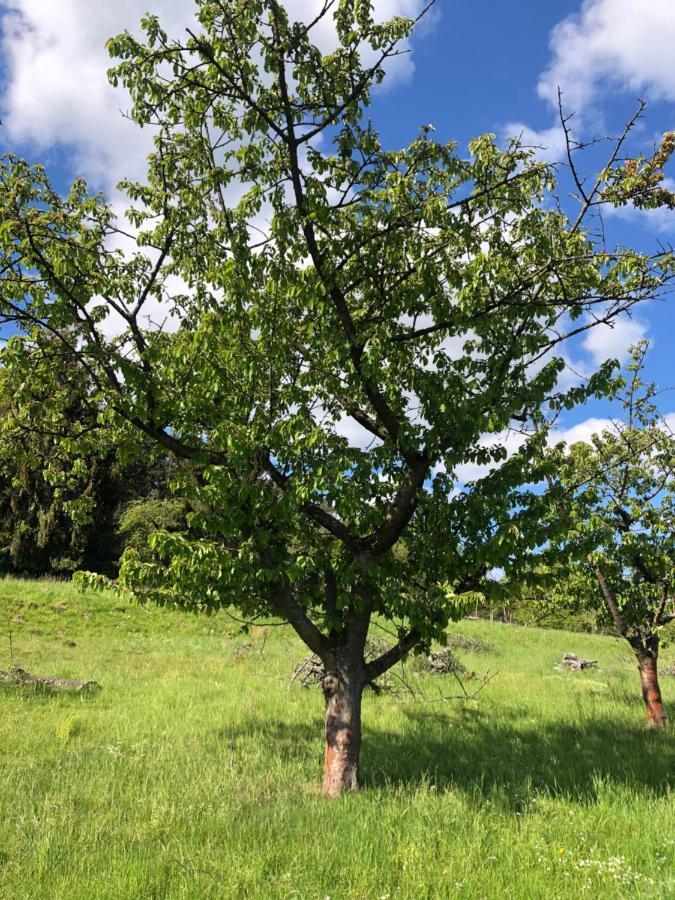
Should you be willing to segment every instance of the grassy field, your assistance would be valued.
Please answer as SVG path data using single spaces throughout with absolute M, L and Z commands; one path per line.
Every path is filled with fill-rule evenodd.
M 0 898 L 87 898 L 332 898 L 553 898 L 574 896 L 675 898 L 675 737 L 644 730 L 637 672 L 623 645 L 614 639 L 464 621 L 452 631 L 490 643 L 489 653 L 456 652 L 471 670 L 500 672 L 474 702 L 423 703 L 369 693 L 364 704 L 363 792 L 331 802 L 320 798 L 322 698 L 318 689 L 287 688 L 291 667 L 306 654 L 286 628 L 255 629 L 249 637 L 234 634 L 233 623 L 223 614 L 209 619 L 133 606 L 114 596 L 76 593 L 67 583 L 0 581 L 0 632 L 11 617 L 16 662 L 31 672 L 98 680 L 103 688 L 92 695 L 50 696 L 24 688 L 0 690 Z M 599 659 L 600 669 L 578 673 L 556 671 L 553 666 L 567 650 Z M 665 701 L 675 715 L 675 678 L 664 678 Z M 7 640 L 0 637 L 0 669 L 9 665 Z M 429 698 L 440 682 L 422 679 Z M 454 695 L 458 685 L 447 682 L 443 690 Z

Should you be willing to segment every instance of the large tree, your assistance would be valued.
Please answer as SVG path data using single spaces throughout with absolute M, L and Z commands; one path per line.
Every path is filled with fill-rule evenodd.
M 620 394 L 622 415 L 589 442 L 551 450 L 549 458 L 554 474 L 550 479 L 551 541 L 543 556 L 553 565 L 547 576 L 553 583 L 561 574 L 566 598 L 603 612 L 602 620 L 629 643 L 637 661 L 648 725 L 666 727 L 667 720 L 658 679 L 658 655 L 663 630 L 675 620 L 675 435 L 655 408 L 655 386 L 642 384 L 641 375 L 647 344 L 636 347 Z
M 236 604 L 248 616 L 272 612 L 284 617 L 325 665 L 325 792 L 332 795 L 358 785 L 362 690 L 412 649 L 426 647 L 462 609 L 462 598 L 527 535 L 537 540 L 536 500 L 522 488 L 542 438 L 534 434 L 507 460 L 508 434 L 526 410 L 571 404 L 604 387 L 607 370 L 565 394 L 556 387 L 563 363 L 554 353 L 564 341 L 654 295 L 670 275 L 673 260 L 598 246 L 583 220 L 598 204 L 621 143 L 596 181 L 582 186 L 578 215 L 569 220 L 555 202 L 555 172 L 515 141 L 501 150 L 490 134 L 471 142 L 468 158 L 434 139 L 429 125 L 403 150 L 387 150 L 366 114 L 372 94 L 414 23 L 406 19 L 377 23 L 367 2 L 327 0 L 311 22 L 292 22 L 277 0 L 197 0 L 198 30 L 171 40 L 154 15 L 144 18 L 142 41 L 126 33 L 109 42 L 118 63 L 110 77 L 130 90 L 134 121 L 155 131 L 146 183 L 126 185 L 137 235 L 133 255 L 112 248 L 109 238 L 125 231 L 106 203 L 77 182 L 66 198 L 53 191 L 43 170 L 7 156 L 0 170 L 2 309 L 28 332 L 14 339 L 14 354 L 33 361 L 33 379 L 51 380 L 38 352 L 49 335 L 58 336 L 65 356 L 75 356 L 98 387 L 100 418 L 127 453 L 147 436 L 200 471 L 190 489 L 197 494 L 190 535 L 160 534 L 153 539 L 159 562 L 127 553 L 120 580 L 139 596 L 198 610 Z M 366 662 L 364 646 L 372 616 L 394 623 L 398 633 L 390 650 Z M 472 461 L 497 467 L 473 485 L 460 486 L 456 467 Z M 323 56 L 313 37 L 331 16 L 338 40 L 334 52 Z M 174 328 L 150 326 L 153 320 L 172 315 Z M 344 425 L 363 437 L 348 441 Z

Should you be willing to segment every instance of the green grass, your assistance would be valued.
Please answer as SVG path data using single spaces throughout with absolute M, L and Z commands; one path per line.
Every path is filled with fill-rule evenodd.
M 672 734 L 649 733 L 644 727 L 637 672 L 621 642 L 608 638 L 464 621 L 452 630 L 490 642 L 492 653 L 456 652 L 469 669 L 500 671 L 475 702 L 423 703 L 369 694 L 364 703 L 363 792 L 331 802 L 320 797 L 322 699 L 318 690 L 287 687 L 290 670 L 306 653 L 286 629 L 256 630 L 247 638 L 233 635 L 232 622 L 224 615 L 200 619 L 175 612 L 135 607 L 109 595 L 80 595 L 65 583 L 0 580 L 0 632 L 12 616 L 16 662 L 31 672 L 98 680 L 102 690 L 86 696 L 53 696 L 25 689 L 0 690 L 0 897 L 62 900 L 148 898 L 452 898 L 675 897 L 675 741 Z M 599 659 L 599 671 L 559 672 L 552 667 L 567 650 Z M 675 679 L 664 678 L 665 700 L 675 714 Z M 8 665 L 7 640 L 0 638 L 0 669 Z M 235 652 L 244 640 L 252 644 L 243 654 Z M 438 679 L 424 687 L 433 698 Z

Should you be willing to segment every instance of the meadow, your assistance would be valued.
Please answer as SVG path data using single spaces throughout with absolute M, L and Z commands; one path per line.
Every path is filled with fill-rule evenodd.
M 646 730 L 635 665 L 621 641 L 606 637 L 470 621 L 457 622 L 450 631 L 489 645 L 456 653 L 470 671 L 499 671 L 475 700 L 441 700 L 439 694 L 458 694 L 455 680 L 411 675 L 429 702 L 369 692 L 364 701 L 363 791 L 328 802 L 320 796 L 323 700 L 319 688 L 288 687 L 291 670 L 307 653 L 286 627 L 255 628 L 245 636 L 225 613 L 203 618 L 134 604 L 111 594 L 79 593 L 67 582 L 0 580 L 0 632 L 11 621 L 15 663 L 34 673 L 97 680 L 100 691 L 55 695 L 25 687 L 0 688 L 0 897 L 72 900 L 146 898 L 298 898 L 309 900 L 453 898 L 675 897 L 675 737 Z M 562 672 L 554 666 L 567 651 L 598 659 L 598 670 Z M 675 678 L 663 677 L 664 700 L 675 719 Z M 0 670 L 9 668 L 9 640 L 0 637 Z M 673 663 L 675 652 L 666 649 L 662 664 Z

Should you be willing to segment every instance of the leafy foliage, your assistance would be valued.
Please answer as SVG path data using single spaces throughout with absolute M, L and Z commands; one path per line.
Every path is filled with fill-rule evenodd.
M 574 564 L 562 586 L 564 591 L 602 610 L 606 621 L 638 646 L 675 618 L 675 437 L 655 407 L 655 386 L 642 384 L 640 374 L 646 348 L 644 342 L 635 349 L 621 399 L 624 418 L 614 423 L 613 427 L 593 436 L 591 444 L 577 443 L 568 450 L 554 450 L 555 467 L 558 473 L 555 487 L 563 493 L 554 506 L 558 533 L 549 551 L 551 558 L 571 559 Z
M 661 141 L 651 157 L 639 157 L 626 160 L 623 165 L 615 167 L 613 171 L 608 173 L 607 186 L 604 192 L 605 197 L 618 205 L 632 204 L 639 209 L 653 209 L 659 207 L 675 209 L 675 194 L 664 184 L 665 176 L 664 169 L 675 150 L 675 132 L 669 131 L 664 133 Z
M 120 570 L 120 584 L 155 602 L 211 611 L 234 603 L 248 615 L 282 614 L 332 670 L 355 665 L 361 684 L 373 680 L 409 650 L 442 636 L 449 619 L 463 615 L 486 572 L 542 538 L 540 498 L 527 489 L 544 437 L 534 433 L 508 458 L 507 439 L 526 411 L 567 407 L 607 388 L 611 365 L 572 391 L 556 387 L 564 361 L 554 353 L 562 342 L 656 294 L 672 274 L 672 258 L 600 247 L 582 225 L 588 209 L 600 202 L 609 175 L 602 173 L 575 221 L 554 204 L 555 172 L 514 141 L 501 149 L 492 134 L 474 139 L 466 159 L 424 127 L 407 148 L 387 149 L 366 115 L 372 92 L 414 23 L 404 17 L 377 23 L 368 3 L 345 0 L 334 6 L 338 48 L 327 57 L 313 44 L 314 30 L 330 13 L 330 3 L 311 25 L 292 22 L 277 0 L 197 0 L 198 32 L 171 40 L 154 15 L 144 18 L 142 39 L 127 32 L 111 40 L 112 80 L 129 88 L 134 120 L 157 134 L 146 182 L 124 184 L 133 206 L 127 216 L 138 232 L 132 254 L 113 248 L 124 230 L 105 201 L 77 181 L 65 198 L 53 190 L 43 169 L 7 155 L 0 166 L 2 313 L 24 329 L 5 353 L 5 365 L 26 370 L 49 398 L 55 378 L 42 353 L 55 338 L 64 357 L 76 359 L 90 380 L 98 419 L 124 458 L 138 458 L 146 441 L 187 461 L 192 473 L 176 480 L 190 498 L 189 532 L 158 531 L 152 538 L 153 559 L 129 549 Z M 397 623 L 399 643 L 367 664 L 362 651 L 373 613 Z M 489 475 L 462 486 L 456 472 L 466 462 L 493 466 Z M 345 422 L 363 439 L 347 441 Z
M 150 537 L 157 531 L 171 532 L 185 530 L 186 503 L 182 500 L 174 498 L 145 498 L 132 501 L 125 507 L 120 516 L 118 528 L 118 532 L 125 548 L 133 548 L 141 554 L 148 547 Z
M 54 340 L 42 347 L 44 363 L 52 369 L 51 394 L 20 362 L 16 340 L 4 354 L 7 365 L 0 367 L 0 563 L 5 572 L 40 574 L 68 574 L 81 567 L 114 575 L 123 544 L 118 533 L 118 518 L 123 507 L 137 497 L 160 496 L 167 493 L 170 467 L 166 456 L 120 462 L 104 431 L 97 424 L 97 410 L 92 405 L 91 390 L 86 374 L 74 360 L 65 360 Z

